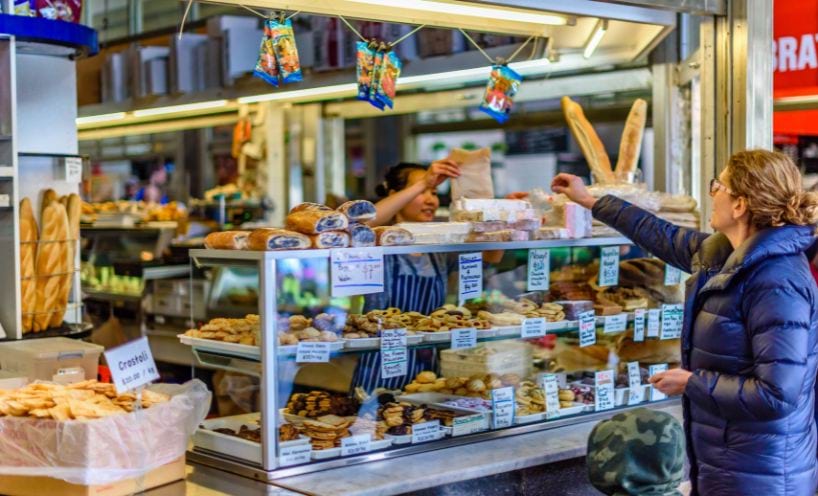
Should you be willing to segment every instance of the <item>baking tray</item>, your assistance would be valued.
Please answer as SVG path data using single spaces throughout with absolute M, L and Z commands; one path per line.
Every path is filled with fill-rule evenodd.
M 522 327 L 518 325 L 516 326 L 502 326 L 494 327 L 497 337 L 510 337 L 508 338 L 520 337 L 522 332 Z
M 204 420 L 192 437 L 194 446 L 211 451 L 225 454 L 229 456 L 260 464 L 262 456 L 261 444 L 256 442 L 214 431 L 213 429 L 228 428 L 237 431 L 242 425 L 257 426 L 260 418 L 259 412 L 241 415 Z M 307 444 L 311 441 L 307 436 L 302 436 L 298 439 L 279 443 L 283 447 Z
M 255 360 L 261 360 L 261 355 L 260 348 L 256 346 L 245 345 L 236 343 L 231 343 L 209 339 L 191 337 L 182 334 L 177 336 L 181 343 L 195 348 L 218 353 L 228 353 L 232 355 L 236 355 Z
M 451 331 L 444 331 L 442 332 L 419 332 L 423 337 L 424 342 L 434 343 L 451 342 Z
M 346 339 L 344 348 L 350 350 L 379 349 L 380 347 L 380 340 L 379 336 L 374 338 Z M 424 336 L 420 334 L 414 334 L 412 335 L 407 335 L 406 340 L 407 346 L 413 346 L 419 344 L 424 341 Z

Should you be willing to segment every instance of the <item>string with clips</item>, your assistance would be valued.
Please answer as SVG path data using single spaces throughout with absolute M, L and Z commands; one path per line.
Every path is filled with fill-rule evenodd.
M 399 44 L 407 39 L 422 29 L 426 27 L 426 25 L 421 25 L 394 41 L 390 42 L 379 41 L 374 39 L 366 39 L 344 16 L 337 16 L 360 40 L 366 43 L 369 43 L 369 47 L 373 49 L 377 49 L 380 51 L 389 51 Z
M 180 25 L 178 35 L 178 39 L 181 39 L 183 34 L 184 28 L 192 6 L 195 0 L 188 0 L 183 15 Z M 271 15 L 267 15 L 257 10 L 242 4 L 238 4 L 238 6 L 246 10 L 263 19 L 269 19 L 275 17 Z M 290 19 L 300 13 L 302 11 L 297 11 L 289 15 L 282 11 L 277 14 L 282 23 L 285 21 Z M 197 0 L 202 3 L 206 3 L 219 4 L 219 2 L 210 2 L 206 0 Z
M 492 58 L 463 28 L 457 28 L 461 33 L 489 62 L 490 64 L 497 65 L 507 65 L 512 62 L 531 41 L 535 39 L 534 34 L 528 38 L 507 58 L 498 57 Z

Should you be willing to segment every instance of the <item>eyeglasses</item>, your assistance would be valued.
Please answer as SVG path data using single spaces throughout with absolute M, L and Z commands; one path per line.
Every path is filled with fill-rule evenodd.
M 709 192 L 712 197 L 715 193 L 721 190 L 727 193 L 732 196 L 735 196 L 733 192 L 729 187 L 725 185 L 717 178 L 713 178 L 710 182 Z

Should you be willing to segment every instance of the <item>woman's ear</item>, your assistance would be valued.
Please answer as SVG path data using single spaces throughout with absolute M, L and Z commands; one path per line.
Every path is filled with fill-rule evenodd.
M 734 220 L 739 220 L 745 217 L 749 217 L 749 207 L 748 202 L 746 197 L 741 196 L 733 199 L 732 204 L 732 215 Z

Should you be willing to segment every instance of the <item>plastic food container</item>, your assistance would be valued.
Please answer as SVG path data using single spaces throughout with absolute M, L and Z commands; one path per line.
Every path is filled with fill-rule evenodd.
M 63 382 L 75 382 L 80 380 L 97 379 L 100 354 L 105 350 L 102 346 L 64 337 L 56 337 L 21 341 L 0 344 L 0 369 L 6 372 L 25 377 L 32 381 L 37 380 Z

